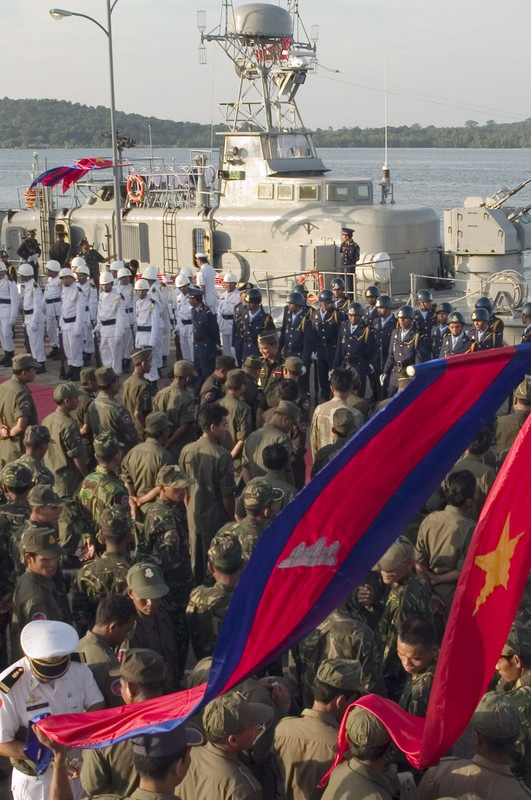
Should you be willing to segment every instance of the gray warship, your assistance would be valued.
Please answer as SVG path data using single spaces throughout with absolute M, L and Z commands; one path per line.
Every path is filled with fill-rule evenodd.
M 295 280 L 304 280 L 312 295 L 342 272 L 339 248 L 342 227 L 353 228 L 362 253 L 356 272 L 356 293 L 360 294 L 368 284 L 376 284 L 399 302 L 414 295 L 418 288 L 432 287 L 440 300 L 449 300 L 466 310 L 481 295 L 489 296 L 506 319 L 510 342 L 519 340 L 520 307 L 527 297 L 527 285 L 523 277 L 523 252 L 531 246 L 530 211 L 507 203 L 528 181 L 511 190 L 503 189 L 488 198 L 468 197 L 461 207 L 445 212 L 441 245 L 441 221 L 434 209 L 400 205 L 394 201 L 390 170 L 385 162 L 377 186 L 368 178 L 344 178 L 330 172 L 315 151 L 311 132 L 304 128 L 295 97 L 315 68 L 317 32 L 308 35 L 300 17 L 297 0 L 288 0 L 287 7 L 256 2 L 234 8 L 231 0 L 222 0 L 221 23 L 207 34 L 204 12 L 198 13 L 202 57 L 209 42 L 218 44 L 234 64 L 238 82 L 237 100 L 221 104 L 226 130 L 219 134 L 219 149 L 191 151 L 189 164 L 178 167 L 155 159 L 123 168 L 121 187 L 121 224 L 124 260 L 138 259 L 140 269 L 153 263 L 161 273 L 172 274 L 193 263 L 195 252 L 205 252 L 220 275 L 229 271 L 264 288 L 273 314 L 284 304 L 286 293 Z M 20 208 L 0 213 L 0 239 L 12 263 L 17 261 L 16 251 L 28 230 L 36 228 L 45 262 L 56 230 L 62 229 L 75 251 L 84 236 L 101 253 L 117 254 L 114 182 L 93 178 L 77 185 L 68 200 L 42 187 L 28 194 Z

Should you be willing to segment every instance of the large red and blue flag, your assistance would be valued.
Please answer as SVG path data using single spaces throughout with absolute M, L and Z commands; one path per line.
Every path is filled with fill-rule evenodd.
M 40 174 L 31 184 L 30 189 L 33 189 L 40 183 L 45 186 L 52 187 L 63 181 L 63 194 L 76 182 L 82 178 L 90 171 L 111 168 L 113 165 L 113 160 L 95 157 L 87 157 L 71 164 L 64 165 L 52 168 Z
M 492 417 L 531 364 L 531 345 L 526 344 L 431 361 L 417 366 L 414 380 L 363 426 L 326 467 L 304 488 L 267 528 L 244 571 L 223 622 L 214 655 L 208 683 L 187 692 L 179 692 L 135 705 L 84 714 L 53 716 L 39 722 L 40 729 L 51 738 L 68 746 L 101 747 L 141 733 L 171 730 L 201 708 L 205 703 L 226 691 L 304 637 L 351 594 L 440 483 L 473 438 Z

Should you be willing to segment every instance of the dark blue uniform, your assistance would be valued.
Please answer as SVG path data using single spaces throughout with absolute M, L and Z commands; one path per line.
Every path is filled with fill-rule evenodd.
M 375 356 L 373 362 L 378 379 L 381 374 L 387 360 L 392 332 L 396 327 L 396 318 L 393 313 L 388 318 L 377 317 L 372 326 L 375 339 Z
M 216 317 L 211 310 L 202 304 L 192 310 L 193 339 L 194 355 L 194 364 L 198 373 L 194 387 L 196 395 L 198 395 L 202 385 L 215 370 L 216 357 L 220 351 L 220 334 Z
M 364 322 L 371 326 L 377 320 L 378 316 L 378 310 L 376 306 L 370 306 L 370 305 L 365 308 L 365 311 L 363 317 Z
M 338 338 L 340 322 L 339 312 L 335 310 L 322 312 L 320 308 L 311 310 L 310 318 L 313 336 L 312 350 L 317 352 L 317 370 L 321 395 L 326 400 L 330 399 L 329 373 L 333 366 Z
M 493 331 L 495 339 L 495 346 L 499 347 L 503 346 L 504 322 L 493 314 L 490 318 L 489 323 L 489 328 Z
M 244 361 L 248 356 L 255 355 L 259 355 L 258 338 L 264 331 L 276 330 L 274 323 L 270 315 L 267 314 L 261 306 L 252 319 L 250 309 L 246 308 L 242 318 L 242 338 L 243 342 L 242 351 L 242 360 Z
M 346 297 L 342 297 L 334 300 L 334 306 L 335 308 L 341 316 L 341 319 L 346 319 L 348 311 L 348 307 L 351 301 Z
M 462 354 L 470 352 L 472 348 L 472 343 L 467 334 L 463 332 L 457 337 L 455 343 L 452 336 L 449 332 L 444 335 L 441 346 L 440 357 L 448 357 L 454 355 Z
M 440 358 L 442 342 L 445 335 L 449 333 L 449 329 L 447 325 L 435 324 L 431 331 L 431 341 L 432 359 Z
M 524 329 L 521 340 L 521 343 L 531 343 L 531 324 Z
M 484 332 L 482 333 L 481 341 L 479 335 L 480 332 L 474 329 L 470 331 L 468 335 L 470 340 L 472 343 L 471 351 L 479 351 L 491 349 L 498 346 L 496 342 L 496 332 L 490 327 Z
M 352 240 L 347 240 L 340 245 L 340 262 L 342 270 L 345 274 L 346 278 L 345 282 L 347 294 L 352 301 L 354 295 L 353 292 L 354 287 L 353 282 L 353 277 L 355 270 L 355 266 L 360 257 L 360 249 L 357 243 Z
M 356 325 L 352 325 L 349 320 L 341 322 L 334 361 L 334 368 L 342 366 L 355 368 L 360 378 L 359 396 L 364 398 L 367 378 L 371 364 L 375 354 L 376 346 L 374 334 L 370 327 L 363 320 Z
M 388 357 L 383 372 L 387 377 L 388 385 L 388 393 L 391 397 L 398 389 L 398 377 L 407 377 L 407 367 L 430 359 L 430 341 L 428 337 L 420 333 L 414 324 L 405 334 L 403 342 L 401 336 L 403 331 L 399 328 L 393 330 L 391 337 Z
M 305 374 L 300 377 L 299 382 L 303 391 L 307 391 L 309 383 L 309 375 L 311 364 L 311 358 L 313 342 L 313 335 L 312 326 L 305 308 L 301 308 L 297 314 L 293 315 L 286 305 L 279 338 L 279 350 L 284 359 L 293 355 L 301 359 L 306 368 Z
M 234 320 L 232 335 L 232 346 L 234 347 L 236 359 L 239 367 L 243 362 L 242 354 L 243 352 L 243 332 L 242 327 L 244 314 L 248 306 L 243 302 L 239 302 L 234 308 L 233 314 Z
M 421 335 L 430 337 L 432 328 L 436 325 L 435 314 L 433 311 L 423 312 L 416 310 L 414 320 L 417 330 Z

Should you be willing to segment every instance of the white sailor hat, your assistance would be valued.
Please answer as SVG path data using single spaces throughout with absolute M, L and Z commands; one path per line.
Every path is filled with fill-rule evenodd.
M 71 261 L 71 268 L 74 270 L 82 266 L 86 266 L 85 258 L 78 256 L 74 257 Z
M 18 269 L 18 274 L 21 276 L 33 277 L 34 276 L 34 272 L 33 268 L 30 264 L 26 263 L 22 263 Z
M 109 266 L 110 271 L 117 271 L 125 266 L 123 261 L 121 260 L 115 260 L 110 263 L 110 268 Z
M 83 274 L 90 275 L 90 271 L 85 262 L 83 262 L 83 264 L 78 265 L 75 269 L 75 273 L 78 274 Z
M 149 286 L 148 281 L 142 278 L 139 278 L 135 283 L 134 287 L 135 291 L 142 290 L 149 291 Z
M 142 278 L 146 280 L 158 280 L 158 269 L 154 266 L 149 266 L 142 272 Z
M 67 268 L 62 268 L 59 273 L 59 278 L 61 278 L 70 277 L 75 278 L 75 274 L 74 273 L 71 269 Z
M 47 270 L 49 270 L 53 272 L 59 272 L 61 269 L 60 263 L 55 260 L 51 260 L 46 263 L 45 268 Z
M 132 272 L 131 274 L 130 270 L 125 267 L 121 267 L 118 271 L 117 276 L 119 279 L 125 277 L 132 277 Z
M 176 277 L 175 282 L 175 286 L 179 288 L 183 286 L 191 284 L 188 275 L 184 274 L 180 274 Z
M 203 252 L 196 252 L 195 254 L 196 258 L 208 258 L 207 254 Z
M 49 620 L 36 620 L 27 624 L 22 630 L 20 640 L 22 650 L 28 658 L 42 660 L 65 657 L 75 652 L 79 641 L 78 634 L 72 626 L 64 622 Z
M 223 282 L 228 283 L 236 283 L 237 281 L 237 276 L 232 273 L 226 273 L 223 277 Z
M 103 285 L 110 284 L 114 283 L 114 277 L 111 272 L 106 271 L 106 272 L 101 273 L 99 277 L 99 281 L 100 285 Z

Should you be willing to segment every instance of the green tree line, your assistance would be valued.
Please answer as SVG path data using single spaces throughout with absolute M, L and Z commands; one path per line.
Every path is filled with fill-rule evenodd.
M 103 106 L 92 107 L 73 102 L 45 99 L 14 99 L 4 98 L 0 100 L 0 148 L 52 147 L 57 148 L 80 147 L 100 147 L 109 145 L 109 110 Z M 480 125 L 476 120 L 468 120 L 463 127 L 447 127 L 423 126 L 416 124 L 389 128 L 389 146 L 395 147 L 488 148 L 531 148 L 531 118 L 521 122 L 501 123 L 492 120 Z M 211 139 L 211 126 L 191 122 L 180 122 L 117 112 L 117 127 L 121 135 L 132 138 L 138 146 L 147 146 L 149 142 L 149 126 L 151 126 L 153 145 L 163 147 L 209 147 Z M 337 130 L 317 128 L 314 132 L 314 140 L 317 147 L 381 147 L 383 142 L 383 128 L 343 127 Z M 215 125 L 215 131 L 223 131 L 224 125 Z

